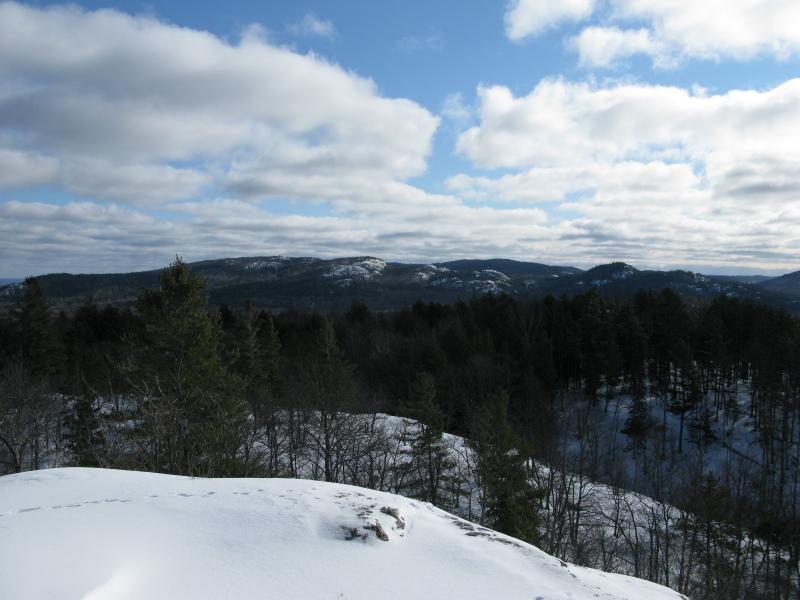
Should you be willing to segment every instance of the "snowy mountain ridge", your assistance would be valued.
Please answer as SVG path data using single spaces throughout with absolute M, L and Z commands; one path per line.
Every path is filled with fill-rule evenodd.
M 71 468 L 31 472 L 0 478 L 0 597 L 12 599 L 81 598 L 85 600 L 258 598 L 295 599 L 410 599 L 419 598 L 500 599 L 680 599 L 681 594 L 642 580 L 569 565 L 525 543 L 457 518 L 431 505 L 392 494 L 338 484 L 282 479 L 200 479 L 123 471 Z
M 310 257 L 256 256 L 209 260 L 191 263 L 191 270 L 207 280 L 210 302 L 215 305 L 241 306 L 248 303 L 258 307 L 280 310 L 288 308 L 338 309 L 347 308 L 355 301 L 365 302 L 373 309 L 395 309 L 410 305 L 416 301 L 449 303 L 479 295 L 506 293 L 516 297 L 574 295 L 593 289 L 607 296 L 629 296 L 640 289 L 659 291 L 667 287 L 678 293 L 708 299 L 722 295 L 766 302 L 796 312 L 800 309 L 800 289 L 790 285 L 772 290 L 768 281 L 746 282 L 730 278 L 720 278 L 684 271 L 658 271 L 640 270 L 621 262 L 600 265 L 586 271 L 577 268 L 503 259 L 460 260 L 430 264 L 389 262 L 369 256 L 322 259 Z M 91 299 L 99 304 L 131 305 L 143 288 L 156 287 L 161 269 L 128 273 L 80 274 L 56 273 L 37 277 L 52 306 L 70 311 Z M 0 310 L 21 298 L 24 291 L 22 285 L 0 283 Z M 794 281 L 788 276 L 773 281 Z

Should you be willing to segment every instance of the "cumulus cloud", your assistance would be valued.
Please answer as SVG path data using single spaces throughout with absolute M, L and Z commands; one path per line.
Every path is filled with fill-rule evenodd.
M 683 88 L 642 84 L 622 84 L 605 87 L 556 79 L 542 80 L 528 96 L 515 97 L 507 87 L 499 86 L 478 88 L 481 121 L 479 126 L 468 129 L 458 140 L 458 150 L 480 167 L 503 168 L 564 165 L 577 162 L 613 161 L 643 158 L 698 161 L 716 169 L 756 154 L 800 159 L 800 137 L 791 133 L 800 131 L 800 79 L 793 79 L 766 91 L 735 90 L 719 95 L 696 95 Z
M 701 2 L 690 0 L 609 0 L 611 11 L 603 26 L 588 27 L 572 41 L 583 64 L 604 67 L 635 54 L 650 55 L 656 67 L 671 67 L 686 59 L 718 60 L 725 58 L 744 60 L 763 55 L 783 60 L 800 53 L 800 31 L 796 25 L 800 20 L 800 4 L 794 0 L 708 0 Z M 621 29 L 617 26 L 632 24 L 646 24 L 645 28 L 638 27 Z
M 527 37 L 537 35 L 551 27 L 567 21 L 578 21 L 589 17 L 594 11 L 596 0 L 560 0 L 556 2 L 537 0 L 513 0 L 508 4 L 505 16 L 506 37 L 514 41 L 519 41 Z
M 585 28 L 570 41 L 580 56 L 581 64 L 585 66 L 608 67 L 617 62 L 638 54 L 650 55 L 660 66 L 672 66 L 667 63 L 669 56 L 663 50 L 661 44 L 654 39 L 650 31 L 646 29 L 632 29 L 622 30 L 616 27 L 599 27 L 594 26 Z
M 245 254 L 289 253 L 328 256 L 371 253 L 418 260 L 463 254 L 465 239 L 472 239 L 470 253 L 519 255 L 549 236 L 543 211 L 533 207 L 508 211 L 465 205 L 455 196 L 428 193 L 405 181 L 424 172 L 438 118 L 411 100 L 386 98 L 379 93 L 374 83 L 313 55 L 301 55 L 265 41 L 258 28 L 251 28 L 233 44 L 207 33 L 176 27 L 148 17 L 133 17 L 112 10 L 88 12 L 76 7 L 34 8 L 6 2 L 0 8 L 0 189 L 13 198 L 14 190 L 42 185 L 92 199 L 70 203 L 8 200 L 0 204 L 0 259 L 10 274 L 52 270 L 74 271 L 156 267 L 179 253 L 190 259 Z M 323 214 L 285 214 L 270 207 L 273 198 L 324 203 Z
M 457 151 L 483 172 L 455 175 L 446 182 L 447 193 L 429 193 L 412 182 L 424 172 L 440 118 L 409 99 L 382 96 L 375 83 L 318 57 L 271 44 L 254 26 L 233 43 L 207 33 L 108 10 L 91 12 L 74 7 L 35 8 L 14 3 L 0 3 L 0 193 L 0 261 L 7 276 L 47 271 L 121 270 L 162 266 L 179 253 L 189 260 L 224 256 L 278 254 L 333 256 L 375 254 L 389 259 L 432 260 L 463 256 L 502 256 L 561 264 L 619 258 L 637 263 L 791 265 L 800 244 L 799 170 L 800 158 L 800 79 L 769 89 L 710 94 L 703 90 L 638 84 L 601 86 L 548 78 L 523 97 L 502 86 L 480 87 L 475 108 L 458 95 L 448 96 L 439 112 L 459 131 Z M 659 43 L 652 33 L 630 36 L 622 28 L 618 39 L 595 44 L 594 57 L 609 63 Z M 562 16 L 541 13 L 529 23 L 556 23 Z M 63 203 L 52 198 L 60 191 L 86 200 Z M 508 8 L 524 15 L 523 1 Z M 284 199 L 300 208 L 288 212 Z
M 551 202 L 559 210 L 576 216 L 557 223 L 561 241 L 573 244 L 575 252 L 609 250 L 608 256 L 648 257 L 649 261 L 688 264 L 739 261 L 762 265 L 780 263 L 795 267 L 798 238 L 778 221 L 797 218 L 800 201 L 800 102 L 800 78 L 764 91 L 744 90 L 711 95 L 673 87 L 639 84 L 601 86 L 551 79 L 540 82 L 527 96 L 517 97 L 507 88 L 500 86 L 479 88 L 480 124 L 463 132 L 456 149 L 480 168 L 513 170 L 498 176 L 457 175 L 446 182 L 451 191 L 470 198 L 525 202 Z
M 381 97 L 374 83 L 318 58 L 271 45 L 252 28 L 234 45 L 210 34 L 169 25 L 150 18 L 129 16 L 115 11 L 87 12 L 74 7 L 32 8 L 13 3 L 0 4 L 0 143 L 3 161 L 14 159 L 20 166 L 14 179 L 46 180 L 91 197 L 145 203 L 193 196 L 204 186 L 243 189 L 253 198 L 290 193 L 295 180 L 319 173 L 321 186 L 312 193 L 324 198 L 332 181 L 323 174 L 339 172 L 344 180 L 400 180 L 424 173 L 432 136 L 439 120 L 413 101 Z

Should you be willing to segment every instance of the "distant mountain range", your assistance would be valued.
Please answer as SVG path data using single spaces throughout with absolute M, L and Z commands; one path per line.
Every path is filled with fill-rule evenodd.
M 239 306 L 249 302 L 256 306 L 271 309 L 335 309 L 347 307 L 355 301 L 363 301 L 377 310 L 402 307 L 417 301 L 451 302 L 487 293 L 507 293 L 515 296 L 572 295 L 594 289 L 604 296 L 625 296 L 637 291 L 670 288 L 683 295 L 707 299 L 722 295 L 756 300 L 800 313 L 800 271 L 775 278 L 759 276 L 711 276 L 680 270 L 668 271 L 640 270 L 620 262 L 601 265 L 585 271 L 577 268 L 503 259 L 461 260 L 431 264 L 390 263 L 374 257 L 357 257 L 326 260 L 317 258 L 273 256 L 231 258 L 190 263 L 191 270 L 207 278 L 211 304 Z M 55 308 L 69 310 L 89 300 L 102 304 L 130 305 L 142 289 L 157 286 L 160 270 L 104 274 L 50 274 L 37 278 Z M 23 291 L 20 283 L 0 286 L 0 304 L 14 302 Z
M 765 289 L 775 292 L 792 295 L 800 295 L 800 271 L 798 271 L 767 280 L 759 284 Z

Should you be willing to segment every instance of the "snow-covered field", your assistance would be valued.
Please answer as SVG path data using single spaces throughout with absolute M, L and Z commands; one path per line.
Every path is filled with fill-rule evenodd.
M 325 599 L 525 599 L 679 599 L 678 593 L 645 581 L 568 565 L 529 545 L 462 520 L 425 503 L 390 494 L 339 484 L 280 479 L 195 479 L 145 473 L 74 468 L 46 470 L 0 477 L 0 598 L 6 600 L 78 599 L 82 600 Z

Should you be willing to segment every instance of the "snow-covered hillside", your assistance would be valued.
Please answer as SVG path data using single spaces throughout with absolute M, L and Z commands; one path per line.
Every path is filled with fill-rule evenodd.
M 286 479 L 196 479 L 154 474 L 92 469 L 54 469 L 0 477 L 0 598 L 11 600 L 76 599 L 88 600 L 275 599 L 402 599 L 426 598 L 491 599 L 679 599 L 678 593 L 645 581 L 568 565 L 531 546 L 462 520 L 424 503 L 390 494 L 345 485 Z

